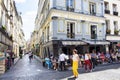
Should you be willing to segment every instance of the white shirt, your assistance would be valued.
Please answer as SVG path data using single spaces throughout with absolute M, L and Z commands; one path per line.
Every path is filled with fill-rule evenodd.
M 76 54 L 74 54 L 73 57 L 73 61 L 78 61 L 78 58 L 76 57 L 80 57 Z
M 65 61 L 66 56 L 63 52 L 61 55 L 60 53 L 59 60 L 60 61 Z
M 85 54 L 85 60 L 89 60 L 88 54 Z

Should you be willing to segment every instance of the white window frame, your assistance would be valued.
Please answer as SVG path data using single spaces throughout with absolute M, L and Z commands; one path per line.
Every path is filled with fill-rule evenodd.
M 97 9 L 96 11 L 97 6 L 96 8 L 96 3 L 92 2 L 89 2 L 89 10 L 90 14 L 95 13 L 96 14 Z M 94 13 L 93 11 L 93 7 L 91 6 L 94 6 Z
M 99 28 L 98 30 L 98 24 L 93 23 L 89 23 L 89 29 L 90 33 L 89 31 L 90 37 L 91 40 L 91 27 L 92 25 L 96 25 L 96 30 L 97 28 L 96 32 L 97 36 L 98 39 L 98 32 Z

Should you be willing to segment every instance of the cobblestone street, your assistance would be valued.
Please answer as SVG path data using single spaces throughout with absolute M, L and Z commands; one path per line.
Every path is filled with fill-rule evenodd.
M 24 59 L 21 59 L 17 62 L 15 66 L 14 66 L 8 71 L 3 75 L 0 76 L 0 80 L 73 80 L 75 79 L 71 79 L 72 75 L 72 71 L 70 70 L 61 72 L 61 71 L 48 70 L 48 69 L 42 67 L 41 63 L 38 60 L 34 59 L 33 60 L 31 63 L 29 62 L 28 55 L 27 55 L 22 58 Z M 95 71 L 94 71 L 91 73 L 86 73 L 85 74 L 84 69 L 79 69 L 79 79 L 77 80 L 89 80 L 87 79 L 92 80 L 120 80 L 120 64 L 115 64 L 113 65 L 106 65 L 98 66 Z

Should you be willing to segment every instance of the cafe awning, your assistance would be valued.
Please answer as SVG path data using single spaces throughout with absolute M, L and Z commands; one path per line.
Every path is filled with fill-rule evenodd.
M 109 45 L 110 43 L 110 42 L 102 40 L 85 40 L 83 41 L 91 45 Z
M 65 45 L 86 45 L 88 43 L 81 41 L 62 41 L 62 44 Z

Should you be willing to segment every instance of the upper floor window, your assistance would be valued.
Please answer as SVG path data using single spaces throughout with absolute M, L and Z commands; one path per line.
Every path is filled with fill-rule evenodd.
M 108 20 L 106 20 L 106 27 L 108 31 L 110 28 L 110 21 Z
M 118 22 L 116 21 L 114 21 L 114 34 L 117 35 L 118 35 L 119 32 L 118 27 Z
M 68 12 L 69 11 L 74 11 L 74 0 L 66 0 L 66 4 Z
M 90 1 L 89 6 L 90 14 L 92 15 L 96 15 L 96 4 L 95 3 L 91 3 Z
M 67 37 L 70 38 L 75 38 L 75 23 L 71 22 L 68 22 L 67 25 Z
M 115 4 L 113 4 L 113 15 L 118 16 L 117 7 L 117 5 Z
M 110 14 L 109 5 L 109 3 L 107 2 L 103 3 L 105 4 L 105 12 L 106 14 Z
M 117 30 L 118 29 L 118 25 L 117 21 L 114 21 L 114 30 Z
M 91 39 L 97 39 L 97 26 L 95 25 L 91 25 Z
M 111 33 L 110 26 L 110 21 L 108 20 L 106 20 L 106 34 L 110 34 Z
M 116 12 L 117 10 L 117 5 L 115 4 L 113 4 L 113 11 Z
M 109 3 L 107 2 L 103 3 L 105 4 L 105 10 L 109 10 Z

